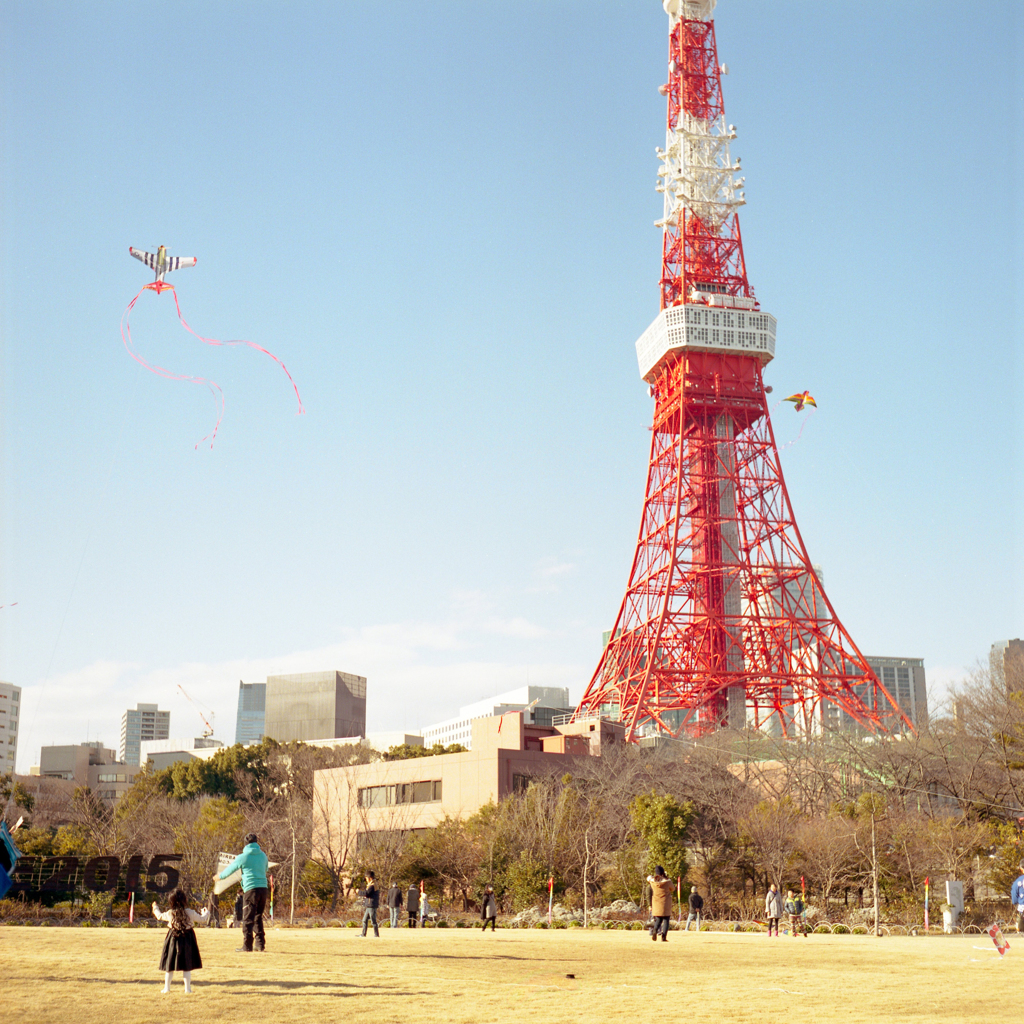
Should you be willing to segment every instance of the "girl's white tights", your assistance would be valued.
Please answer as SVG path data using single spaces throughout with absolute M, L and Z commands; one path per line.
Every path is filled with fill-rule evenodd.
M 192 994 L 191 977 L 191 971 L 184 971 L 183 976 L 185 994 Z M 173 976 L 173 972 L 165 972 L 165 981 L 164 988 L 160 991 L 163 993 L 169 993 Z

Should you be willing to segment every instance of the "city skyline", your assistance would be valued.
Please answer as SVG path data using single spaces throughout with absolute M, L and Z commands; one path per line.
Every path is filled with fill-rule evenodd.
M 240 680 L 335 668 L 368 678 L 367 728 L 412 730 L 482 696 L 526 685 L 567 686 L 577 700 L 594 669 L 628 575 L 646 466 L 650 401 L 637 377 L 633 342 L 658 310 L 657 146 L 664 143 L 664 11 L 650 4 L 597 4 L 584 24 L 576 7 L 528 3 L 502 12 L 466 3 L 425 3 L 414 26 L 373 5 L 341 11 L 309 3 L 239 19 L 225 7 L 183 4 L 154 37 L 149 11 L 118 3 L 102 10 L 0 4 L 10 55 L 4 90 L 3 428 L 0 581 L 0 609 L 0 677 L 23 688 L 17 767 L 25 772 L 44 743 L 114 742 L 123 708 L 148 700 L 173 711 L 176 734 L 202 731 L 178 684 L 215 710 L 220 737 L 230 738 Z M 999 200 L 1020 181 L 1019 5 L 992 3 L 966 25 L 953 3 L 901 4 L 883 35 L 854 10 L 720 0 L 715 16 L 727 107 L 747 183 L 741 218 L 749 275 L 763 306 L 778 317 L 778 352 L 767 378 L 778 396 L 809 389 L 819 404 L 809 421 L 783 406 L 772 413 L 787 484 L 812 560 L 825 566 L 828 594 L 863 652 L 923 658 L 930 685 L 942 687 L 1024 628 L 1019 333 L 1013 314 L 1021 210 L 972 218 L 972 251 L 1006 256 L 966 262 L 960 228 L 981 171 L 971 159 L 954 159 L 954 127 L 985 118 L 1009 131 L 986 150 L 986 177 Z M 215 448 L 194 450 L 212 406 L 200 390 L 150 376 L 124 354 L 116 323 L 147 274 L 125 251 L 163 244 L 200 262 L 172 276 L 190 325 L 214 338 L 247 338 L 276 352 L 295 377 L 308 412 L 300 419 L 280 370 L 251 352 L 206 350 L 178 328 L 170 297 L 145 294 L 132 316 L 134 346 L 153 361 L 220 381 L 228 407 Z M 138 70 L 157 67 L 181 85 L 155 103 Z M 948 70 L 966 64 L 984 71 L 967 79 Z

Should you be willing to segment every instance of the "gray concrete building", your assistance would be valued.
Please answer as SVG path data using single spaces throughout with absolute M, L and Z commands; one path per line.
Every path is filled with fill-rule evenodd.
M 1024 691 L 1024 643 L 1020 638 L 993 643 L 990 650 L 990 670 L 993 681 L 1001 687 L 1005 687 L 1007 694 Z
M 10 683 L 0 681 L 0 774 L 15 771 L 21 703 L 21 688 Z
M 301 741 L 339 737 L 363 737 L 366 731 L 366 678 L 338 671 L 321 672 L 267 677 L 266 687 L 264 735 L 280 742 Z
M 240 680 L 237 706 L 235 744 L 259 743 L 263 738 L 265 733 L 266 699 L 267 683 L 246 684 Z
M 888 693 L 896 700 L 900 708 L 916 729 L 926 727 L 928 720 L 927 695 L 925 672 L 923 659 L 865 656 L 867 661 Z M 879 712 L 885 724 L 896 731 L 897 723 L 884 718 L 884 709 L 880 707 Z
M 145 740 L 167 739 L 169 735 L 170 711 L 159 711 L 157 704 L 138 703 L 136 709 L 127 709 L 122 717 L 120 743 L 118 753 L 120 761 L 137 767 L 140 763 L 140 743 Z

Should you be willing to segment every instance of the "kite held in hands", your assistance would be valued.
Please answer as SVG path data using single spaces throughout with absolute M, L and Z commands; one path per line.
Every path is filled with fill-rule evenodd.
M 122 316 L 121 325 L 122 341 L 131 357 L 152 372 L 167 379 L 184 380 L 207 386 L 210 390 L 219 406 L 217 419 L 213 431 L 194 446 L 209 440 L 212 447 L 224 413 L 224 400 L 223 391 L 217 383 L 206 378 L 174 373 L 160 366 L 150 364 L 134 351 L 130 331 L 130 313 L 144 290 L 153 290 L 159 295 L 165 290 L 170 290 L 174 298 L 178 319 L 187 331 L 205 344 L 219 346 L 231 346 L 244 345 L 266 354 L 280 366 L 291 383 L 298 402 L 298 415 L 305 411 L 295 382 L 288 370 L 278 357 L 265 348 L 251 341 L 243 340 L 222 341 L 200 335 L 191 328 L 182 315 L 174 286 L 164 281 L 164 275 L 178 269 L 195 266 L 197 262 L 196 257 L 172 257 L 168 255 L 165 246 L 160 245 L 155 254 L 129 247 L 129 253 L 154 271 L 155 279 L 144 286 L 131 301 Z

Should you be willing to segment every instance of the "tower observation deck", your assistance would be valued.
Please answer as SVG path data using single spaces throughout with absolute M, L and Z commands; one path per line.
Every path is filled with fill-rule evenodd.
M 648 478 L 638 539 L 626 591 L 604 651 L 575 716 L 598 712 L 623 720 L 629 740 L 648 732 L 699 735 L 718 728 L 773 728 L 787 735 L 840 726 L 844 713 L 868 730 L 911 727 L 838 619 L 799 534 L 784 480 L 767 404 L 762 368 L 775 356 L 776 320 L 760 307 L 748 281 L 737 209 L 745 203 L 739 160 L 729 155 L 736 128 L 726 122 L 714 24 L 715 0 L 663 0 L 669 23 L 667 134 L 656 187 L 664 196 L 660 311 L 636 344 L 640 372 L 654 399 Z

